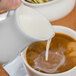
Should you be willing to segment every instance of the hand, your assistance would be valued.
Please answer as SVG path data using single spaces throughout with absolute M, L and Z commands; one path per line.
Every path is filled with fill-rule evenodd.
M 11 10 L 15 9 L 19 7 L 21 3 L 21 0 L 0 0 L 0 11 L 5 10 L 5 11 L 10 10 Z

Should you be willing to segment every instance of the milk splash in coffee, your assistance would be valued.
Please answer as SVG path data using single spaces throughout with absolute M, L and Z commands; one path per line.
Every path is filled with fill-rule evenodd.
M 60 66 L 64 64 L 65 60 L 65 58 L 64 54 L 60 51 L 60 52 L 52 50 L 51 51 L 49 50 L 51 41 L 52 41 L 52 39 L 55 35 L 55 34 L 48 40 L 47 41 L 46 50 L 41 53 L 34 61 L 35 65 L 35 67 L 34 65 L 35 69 L 41 70 L 41 71 L 49 73 L 53 73 L 57 72 L 57 70 Z

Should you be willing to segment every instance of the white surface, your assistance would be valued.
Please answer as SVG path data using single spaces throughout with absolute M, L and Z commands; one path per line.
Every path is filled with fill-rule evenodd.
M 18 56 L 14 61 L 10 63 L 5 66 L 4 67 L 4 68 L 8 73 L 10 76 L 27 76 L 26 70 L 25 70 L 21 56 Z

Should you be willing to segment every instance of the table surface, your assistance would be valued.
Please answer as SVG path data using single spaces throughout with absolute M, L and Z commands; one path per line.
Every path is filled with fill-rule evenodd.
M 61 19 L 60 19 L 56 21 L 50 22 L 54 25 L 60 25 L 68 27 L 74 29 L 72 30 L 76 30 L 76 5 L 75 7 L 70 14 Z M 2 64 L 0 64 L 0 76 L 9 76 L 6 72 L 2 67 Z

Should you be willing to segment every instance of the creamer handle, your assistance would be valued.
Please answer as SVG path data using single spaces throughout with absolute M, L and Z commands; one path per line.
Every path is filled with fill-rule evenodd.
M 8 11 L 7 18 L 13 15 L 14 13 L 15 15 L 15 10 L 10 10 L 12 11 Z

